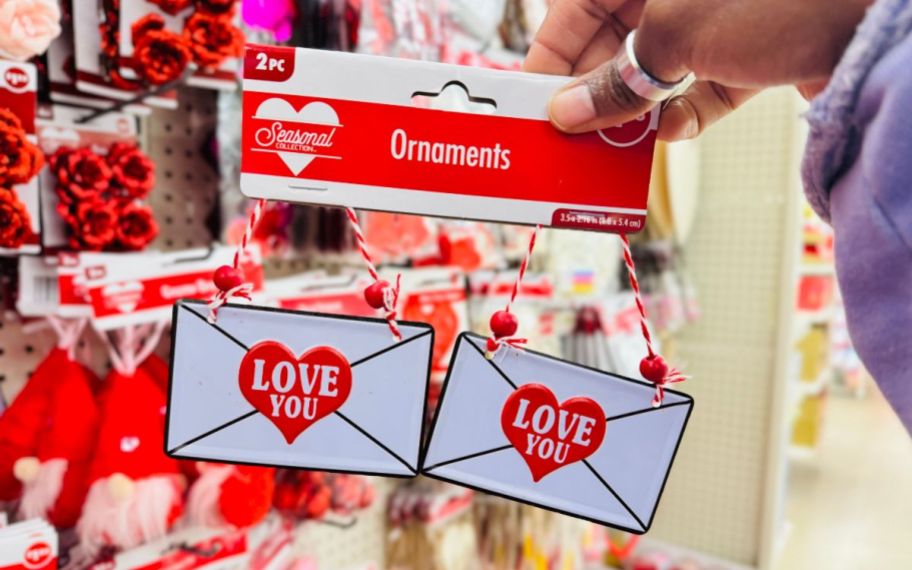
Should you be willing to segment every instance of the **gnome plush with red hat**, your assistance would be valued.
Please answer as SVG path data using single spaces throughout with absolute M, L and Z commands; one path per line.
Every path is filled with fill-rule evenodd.
M 17 461 L 25 457 L 34 456 L 37 451 L 39 433 L 49 406 L 51 389 L 55 375 L 62 362 L 67 359 L 66 351 L 55 347 L 36 369 L 20 392 L 0 417 L 0 502 L 9 502 L 18 500 L 22 493 L 22 485 L 14 470 Z
M 189 492 L 186 511 L 188 523 L 210 527 L 230 526 L 236 528 L 246 528 L 255 525 L 264 519 L 271 509 L 275 484 L 275 470 L 271 468 L 198 462 L 196 466 L 200 476 L 192 485 Z
M 98 428 L 98 412 L 91 386 L 90 371 L 73 360 L 63 359 L 51 391 L 49 406 L 39 435 L 36 455 L 19 458 L 14 467 L 14 472 L 24 486 L 18 514 L 24 519 L 43 517 L 59 528 L 70 528 L 76 524 L 88 489 L 87 480 L 90 459 Z
M 144 358 L 125 358 L 122 344 L 119 357 L 112 353 L 115 368 L 104 381 L 105 387 L 101 395 L 101 421 L 96 445 L 89 470 L 89 490 L 77 527 L 77 533 L 83 545 L 90 550 L 105 547 L 127 549 L 164 536 L 182 514 L 184 482 L 176 462 L 164 454 L 164 426 L 165 396 L 144 368 L 136 366 L 135 362 Z
M 92 373 L 74 359 L 75 346 L 85 326 L 86 321 L 66 321 L 51 316 L 48 321 L 58 334 L 58 344 L 40 364 L 11 406 L 0 418 L 0 501 L 20 500 L 19 513 L 22 518 L 44 517 L 63 529 L 74 525 L 85 494 L 85 478 L 88 459 L 97 426 L 97 412 L 90 386 Z

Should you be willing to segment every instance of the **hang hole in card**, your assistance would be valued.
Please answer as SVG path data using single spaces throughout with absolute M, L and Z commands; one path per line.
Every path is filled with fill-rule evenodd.
M 437 92 L 431 92 L 417 91 L 413 93 L 411 98 L 413 106 L 421 108 L 462 112 L 485 115 L 495 114 L 497 110 L 497 102 L 491 98 L 483 97 L 472 94 L 467 86 L 461 82 L 455 80 L 447 83 Z

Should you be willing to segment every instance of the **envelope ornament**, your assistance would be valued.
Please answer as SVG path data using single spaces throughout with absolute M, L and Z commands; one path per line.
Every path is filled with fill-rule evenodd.
M 509 396 L 504 406 L 501 419 L 503 430 L 510 442 L 527 464 L 535 482 L 557 469 L 585 459 L 597 451 L 605 436 L 605 414 L 595 401 L 586 397 L 576 397 L 559 404 L 555 395 L 549 388 L 540 384 L 528 384 L 519 388 Z
M 323 346 L 312 348 L 296 358 L 291 350 L 282 343 L 267 340 L 259 343 L 249 350 L 241 362 L 238 377 L 240 389 L 247 401 L 272 422 L 281 432 L 290 446 L 300 433 L 316 422 L 339 409 L 346 401 L 351 390 L 351 368 L 346 358 L 332 347 Z
M 654 385 L 579 365 L 529 350 L 502 346 L 492 359 L 486 358 L 486 338 L 467 333 L 459 335 L 420 466 L 423 475 L 638 534 L 648 531 L 693 407 L 693 398 L 683 393 L 668 389 L 662 407 L 653 408 Z
M 173 307 L 172 350 L 165 443 L 165 453 L 174 458 L 414 478 L 418 474 L 434 334 L 430 325 L 400 321 L 401 341 L 395 342 L 384 319 L 343 316 L 228 304 L 219 309 L 217 322 L 209 323 L 206 302 L 182 300 Z

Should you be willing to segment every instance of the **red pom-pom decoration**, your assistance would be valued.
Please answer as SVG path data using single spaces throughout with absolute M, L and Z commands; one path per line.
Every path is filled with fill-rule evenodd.
M 510 337 L 516 334 L 519 325 L 517 317 L 512 313 L 505 310 L 499 310 L 493 314 L 490 320 L 490 326 L 493 333 L 496 338 Z
M 213 275 L 213 282 L 220 291 L 227 292 L 243 284 L 243 280 L 238 270 L 232 266 L 224 265 L 216 270 Z
M 390 282 L 383 280 L 379 280 L 368 286 L 364 291 L 364 298 L 368 305 L 375 309 L 381 309 L 385 308 L 385 302 L 386 292 L 390 286 Z
M 658 355 L 644 357 L 640 363 L 639 368 L 641 375 L 646 379 L 651 382 L 658 384 L 663 382 L 668 374 L 669 370 L 668 365 L 662 357 Z

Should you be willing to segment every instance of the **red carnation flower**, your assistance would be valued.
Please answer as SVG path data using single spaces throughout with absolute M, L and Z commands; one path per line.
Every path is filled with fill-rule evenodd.
M 155 181 L 154 175 L 155 167 L 153 161 L 133 144 L 125 143 L 115 143 L 110 147 L 107 161 L 113 173 L 115 182 L 125 191 L 121 197 L 131 199 L 142 199 L 147 195 L 154 185 Z
M 176 15 L 178 14 L 187 8 L 192 4 L 193 0 L 148 0 L 152 3 L 158 5 L 161 10 L 166 13 L 172 15 Z
M 226 16 L 215 16 L 201 12 L 197 12 L 186 21 L 184 29 L 184 37 L 189 45 L 196 63 L 205 68 L 211 68 L 216 67 L 229 57 L 240 57 L 242 53 L 245 39 L 243 34 Z
M 143 250 L 158 234 L 158 225 L 155 220 L 151 208 L 145 205 L 129 204 L 123 208 L 120 213 L 116 234 L 118 242 L 125 250 Z
M 110 205 L 100 200 L 86 200 L 76 204 L 72 227 L 74 241 L 83 249 L 94 251 L 100 251 L 112 244 L 116 236 L 117 224 L 117 216 Z
M 33 235 L 30 216 L 24 205 L 13 190 L 5 188 L 0 188 L 0 247 L 14 249 L 18 248 L 24 244 L 27 239 Z
M 217 15 L 232 14 L 236 5 L 236 0 L 195 0 L 195 5 L 197 10 L 202 13 Z
M 134 61 L 133 65 L 138 74 L 148 83 L 154 85 L 162 85 L 180 78 L 190 61 L 191 53 L 180 36 L 170 31 L 154 29 L 144 32 L 135 45 L 133 57 Z
M 52 167 L 58 180 L 57 191 L 58 196 L 62 202 L 69 203 L 75 200 L 99 199 L 101 194 L 109 189 L 112 173 L 110 168 L 104 159 L 87 148 L 73 149 L 65 148 L 57 151 L 52 159 Z

